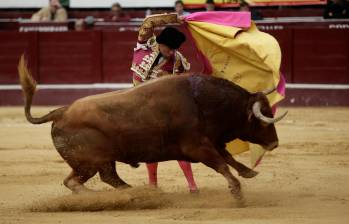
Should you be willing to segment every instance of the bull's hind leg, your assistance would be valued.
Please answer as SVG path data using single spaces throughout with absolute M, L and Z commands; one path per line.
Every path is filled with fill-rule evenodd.
M 243 164 L 237 161 L 233 158 L 231 154 L 224 149 L 225 150 L 220 151 L 220 153 L 223 157 L 226 162 L 236 170 L 238 171 L 239 175 L 245 178 L 252 178 L 256 176 L 259 173 L 247 167 Z
M 194 161 L 202 162 L 203 163 L 207 166 L 213 169 L 224 176 L 228 182 L 228 185 L 234 197 L 239 201 L 242 206 L 243 202 L 243 196 L 241 191 L 241 187 L 240 183 L 237 178 L 234 177 L 230 171 L 228 166 L 225 161 L 215 148 L 207 146 L 202 146 L 200 147 L 195 149 L 191 149 L 185 150 L 185 154 L 189 157 Z
M 115 162 L 108 162 L 103 164 L 99 167 L 99 172 L 101 180 L 106 183 L 114 187 L 115 188 L 120 188 L 131 187 L 119 177 L 116 171 L 115 164 Z
M 92 177 L 97 173 L 97 169 L 88 167 L 90 168 L 88 168 L 76 170 L 73 169 L 71 173 L 69 175 L 64 181 L 64 185 L 68 188 L 74 193 L 81 193 L 85 192 L 89 192 L 93 191 L 87 188 L 83 185 L 86 181 Z

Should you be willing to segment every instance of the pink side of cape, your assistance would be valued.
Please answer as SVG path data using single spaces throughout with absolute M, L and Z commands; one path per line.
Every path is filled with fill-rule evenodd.
M 249 12 L 234 12 L 218 11 L 214 11 L 212 12 L 199 12 L 193 13 L 185 17 L 186 22 L 187 21 L 193 21 L 210 23 L 218 25 L 232 26 L 234 27 L 245 28 L 249 28 L 251 24 L 251 13 Z

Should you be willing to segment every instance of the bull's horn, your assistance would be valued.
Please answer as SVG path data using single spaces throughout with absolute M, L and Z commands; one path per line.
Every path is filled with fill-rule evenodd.
M 276 90 L 276 87 L 275 87 L 271 88 L 272 89 L 262 91 L 262 92 L 264 95 L 268 95 Z
M 271 118 L 264 116 L 261 112 L 261 103 L 258 101 L 254 103 L 252 108 L 253 110 L 253 114 L 254 114 L 256 118 L 260 119 L 260 120 L 270 124 L 275 123 L 279 121 L 285 117 L 287 115 L 288 111 L 287 111 L 283 114 L 280 116 L 276 118 Z

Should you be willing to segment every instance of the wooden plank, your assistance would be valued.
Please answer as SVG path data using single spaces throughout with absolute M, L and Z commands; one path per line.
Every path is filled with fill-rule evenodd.
M 100 56 L 99 51 L 100 45 L 100 33 L 93 31 L 84 31 L 80 32 L 39 33 L 39 51 L 40 59 L 39 57 L 40 69 L 40 83 L 90 83 L 101 82 L 100 64 L 98 61 Z
M 132 61 L 133 54 L 133 50 L 136 44 L 137 36 L 137 32 L 131 31 L 120 32 L 116 31 L 104 31 L 102 37 L 103 35 L 103 49 L 102 53 L 103 63 L 103 82 L 119 82 L 123 83 L 128 82 L 132 82 L 132 77 L 131 73 L 130 68 Z
M 0 83 L 5 84 L 11 84 L 18 83 L 18 76 L 17 67 L 19 60 L 20 56 L 24 53 L 28 61 L 28 66 L 31 71 L 34 78 L 38 79 L 37 54 L 37 33 L 35 32 L 26 33 L 10 32 L 0 32 L 0 79 Z
M 332 83 L 349 84 L 349 29 L 311 29 L 307 28 L 305 29 L 294 29 L 294 62 L 293 66 L 294 72 L 294 83 Z

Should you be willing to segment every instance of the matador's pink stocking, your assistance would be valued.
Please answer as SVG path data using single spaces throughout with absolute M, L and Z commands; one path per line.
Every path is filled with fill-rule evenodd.
M 178 161 L 179 164 L 187 180 L 189 189 L 191 193 L 194 193 L 198 191 L 198 189 L 193 176 L 191 165 L 191 163 L 184 161 Z
M 191 165 L 191 163 L 184 161 L 178 161 L 179 165 L 181 168 L 186 178 L 190 192 L 194 193 L 198 191 L 193 175 Z M 158 163 L 147 163 L 146 166 L 147 166 L 148 174 L 149 185 L 157 187 L 157 171 Z

